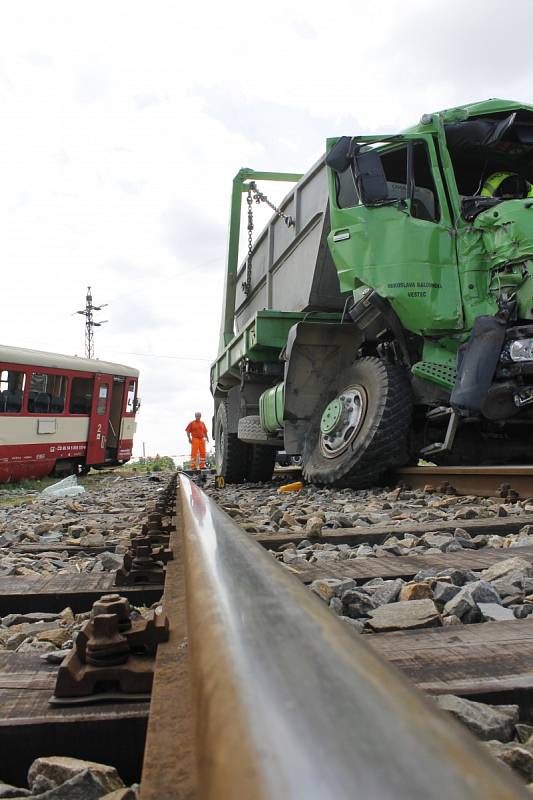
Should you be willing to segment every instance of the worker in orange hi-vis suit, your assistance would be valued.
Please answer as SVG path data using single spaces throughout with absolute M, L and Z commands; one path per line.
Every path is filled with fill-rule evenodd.
M 191 454 L 192 468 L 197 469 L 197 459 L 199 455 L 200 469 L 205 469 L 206 443 L 209 441 L 207 429 L 201 418 L 201 412 L 195 412 L 195 419 L 188 424 L 186 431 L 191 448 Z

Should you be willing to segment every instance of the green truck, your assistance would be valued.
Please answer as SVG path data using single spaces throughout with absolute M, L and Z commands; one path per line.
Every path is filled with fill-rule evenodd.
M 219 353 L 211 368 L 217 472 L 230 482 L 270 480 L 278 448 L 301 457 L 303 476 L 310 483 L 360 488 L 382 482 L 392 468 L 417 463 L 419 457 L 443 465 L 530 463 L 532 454 L 533 394 L 533 188 L 533 107 L 502 100 L 490 100 L 422 116 L 418 125 L 395 135 L 347 136 L 327 140 L 326 154 L 305 175 L 240 171 L 234 178 Z M 277 209 L 259 189 L 256 181 L 291 181 L 294 186 Z M 253 208 L 256 202 L 268 202 L 276 213 L 252 246 Z M 248 202 L 248 254 L 240 265 L 238 256 L 243 195 Z

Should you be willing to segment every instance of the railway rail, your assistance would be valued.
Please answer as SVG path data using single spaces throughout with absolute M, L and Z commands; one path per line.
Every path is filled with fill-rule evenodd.
M 438 492 L 452 492 L 462 495 L 474 495 L 484 497 L 498 496 L 503 498 L 510 497 L 533 497 L 533 467 L 520 465 L 514 466 L 461 466 L 449 467 L 430 465 L 398 468 L 391 474 L 391 481 L 399 485 L 403 485 L 413 488 L 433 487 Z M 301 468 L 297 466 L 291 467 L 277 467 L 275 473 L 275 477 L 291 477 L 295 480 L 300 479 Z
M 431 697 L 450 694 L 498 706 L 518 705 L 522 727 L 533 721 L 533 618 L 363 634 L 337 616 L 309 587 L 349 581 L 357 588 L 369 580 L 410 581 L 423 571 L 486 570 L 512 556 L 533 564 L 533 546 L 407 555 L 386 555 L 329 562 L 276 563 L 283 550 L 309 541 L 309 534 L 290 531 L 248 534 L 195 482 L 181 473 L 147 504 L 146 522 L 125 558 L 122 579 L 109 574 L 69 576 L 39 580 L 16 576 L 0 578 L 0 614 L 23 614 L 33 610 L 56 612 L 68 605 L 77 611 L 94 610 L 83 635 L 60 666 L 28 653 L 0 652 L 0 744 L 4 758 L 2 779 L 20 786 L 33 759 L 48 755 L 69 756 L 114 765 L 126 783 L 140 782 L 140 800 L 211 798 L 416 798 L 519 798 L 531 796 L 524 781 L 498 762 L 465 727 L 438 708 Z M 349 546 L 454 529 L 455 523 L 430 522 L 323 530 L 313 540 L 324 546 Z M 460 523 L 468 535 L 506 536 L 533 522 L 533 515 L 469 519 Z M 127 604 L 152 608 L 150 625 L 138 617 L 126 629 Z M 62 696 L 82 679 L 88 680 L 82 702 Z M 125 640 L 130 646 L 127 659 L 114 663 Z M 23 545 L 20 552 L 37 552 L 38 545 Z M 504 494 L 510 503 L 525 491 Z M 451 480 L 443 491 L 459 490 Z M 485 492 L 501 492 L 499 484 Z M 83 661 L 90 649 L 93 662 Z
M 527 466 L 483 466 L 441 467 L 429 466 L 404 467 L 396 471 L 394 476 L 397 481 L 413 487 L 423 487 L 429 484 L 443 491 L 452 489 L 459 494 L 468 494 L 486 497 L 495 496 L 504 497 L 533 497 L 533 467 Z

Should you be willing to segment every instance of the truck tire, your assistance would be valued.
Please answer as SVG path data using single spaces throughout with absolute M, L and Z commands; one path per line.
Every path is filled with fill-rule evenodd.
M 377 484 L 385 478 L 389 469 L 407 463 L 410 458 L 409 434 L 411 422 L 413 401 L 409 378 L 403 369 L 374 357 L 363 357 L 340 373 L 328 387 L 312 416 L 303 454 L 303 476 L 309 482 L 343 487 L 362 488 Z
M 215 446 L 215 462 L 217 475 L 223 476 L 226 483 L 242 483 L 246 477 L 248 456 L 247 445 L 239 441 L 237 433 L 230 433 L 228 429 L 228 416 L 225 402 L 221 402 L 216 413 L 214 430 Z
M 251 482 L 266 482 L 271 481 L 273 474 L 277 452 L 275 447 L 263 445 L 249 445 L 250 452 L 246 477 Z

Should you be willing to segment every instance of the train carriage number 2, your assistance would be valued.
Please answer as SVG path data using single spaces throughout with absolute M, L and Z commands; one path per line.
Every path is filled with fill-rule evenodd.
M 102 425 L 100 422 L 97 427 L 96 440 L 100 440 L 101 443 L 101 447 L 104 447 L 104 437 L 102 433 Z

